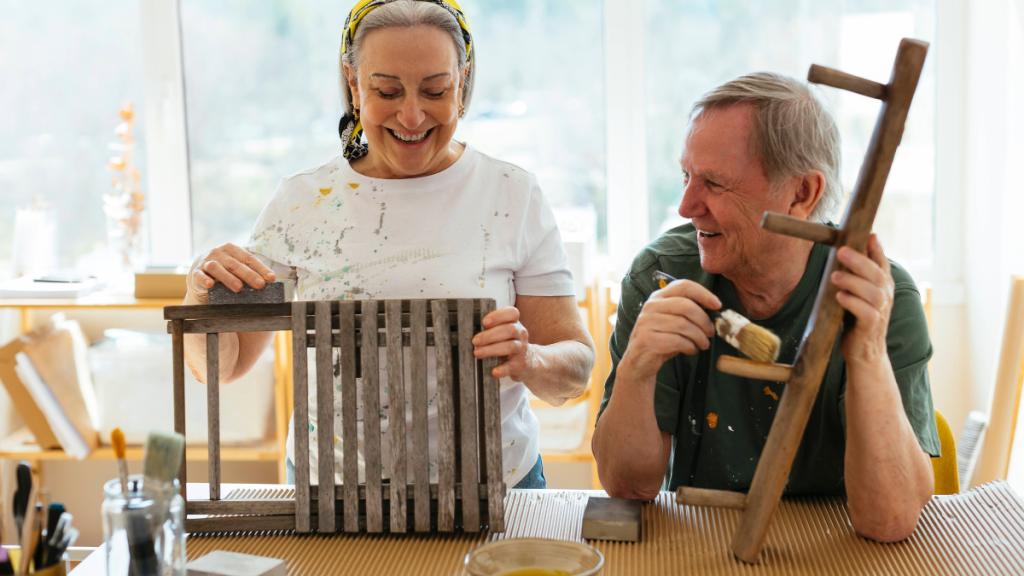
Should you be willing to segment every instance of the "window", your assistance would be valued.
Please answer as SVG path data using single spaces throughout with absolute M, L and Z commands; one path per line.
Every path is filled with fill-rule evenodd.
M 135 102 L 135 138 L 139 142 L 133 160 L 143 175 L 143 192 L 145 188 L 145 127 L 141 121 L 144 110 L 140 47 L 138 0 L 112 0 L 101 2 L 50 1 L 45 3 L 7 0 L 0 4 L 0 106 L 0 183 L 0 262 L 10 260 L 16 209 L 28 206 L 36 195 L 55 205 L 58 235 L 58 266 L 73 266 L 76 259 L 106 242 L 106 217 L 103 211 L 103 195 L 111 191 L 112 172 L 106 168 L 111 157 L 119 154 L 107 146 L 117 140 L 113 130 L 121 121 L 117 111 L 124 100 Z
M 684 221 L 676 214 L 683 189 L 678 163 L 687 117 L 693 102 L 706 91 L 738 75 L 757 70 L 771 70 L 804 79 L 811 63 L 829 66 L 887 84 L 897 47 L 901 37 L 913 37 L 934 43 L 937 9 L 934 0 L 913 0 L 798 3 L 780 0 L 734 3 L 664 0 L 644 1 L 646 28 L 646 91 L 650 228 L 652 237 Z M 902 143 L 898 150 L 875 226 L 888 255 L 906 265 L 929 265 L 933 258 L 934 233 L 933 226 L 935 177 L 935 51 L 933 43 L 910 113 Z M 821 89 L 837 117 L 842 138 L 842 183 L 847 194 L 853 189 L 881 103 L 870 99 L 829 88 Z
M 324 0 L 257 3 L 226 0 L 182 0 L 184 63 L 190 146 L 194 246 L 198 252 L 226 242 L 242 243 L 281 177 L 320 164 L 342 152 L 337 127 L 341 112 L 338 81 L 338 50 L 348 4 Z M 552 205 L 594 205 L 602 228 L 605 209 L 602 38 L 601 12 L 588 0 L 469 0 L 461 3 L 473 28 L 479 65 L 472 105 L 456 136 L 482 151 L 535 172 Z M 572 66 L 554 66 L 557 60 L 574 62 Z

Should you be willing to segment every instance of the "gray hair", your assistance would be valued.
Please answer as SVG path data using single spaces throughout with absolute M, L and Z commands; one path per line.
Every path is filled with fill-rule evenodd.
M 357 73 L 362 44 L 365 37 L 371 31 L 390 28 L 410 28 L 418 26 L 434 26 L 449 34 L 454 44 L 457 56 L 459 74 L 467 68 L 467 52 L 460 24 L 452 14 L 434 3 L 415 0 L 394 0 L 368 12 L 361 20 L 347 52 L 341 56 L 340 66 L 341 98 L 343 108 L 346 112 L 351 113 L 352 96 L 344 72 L 344 67 L 347 63 L 353 72 Z M 474 63 L 470 68 L 462 88 L 462 105 L 468 110 L 472 96 L 475 76 L 475 54 Z
M 801 177 L 811 170 L 819 170 L 824 174 L 825 188 L 810 216 L 811 221 L 825 222 L 842 201 L 842 187 L 840 179 L 841 157 L 841 142 L 837 124 L 831 112 L 808 84 L 788 76 L 771 72 L 756 72 L 736 78 L 704 94 L 694 105 L 690 114 L 691 121 L 706 110 L 719 109 L 740 103 L 751 103 L 755 108 L 751 141 L 751 153 L 760 159 L 767 176 L 773 187 L 792 177 Z

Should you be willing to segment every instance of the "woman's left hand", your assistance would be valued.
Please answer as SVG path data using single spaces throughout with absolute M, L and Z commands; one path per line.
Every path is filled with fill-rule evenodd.
M 492 376 L 496 378 L 510 377 L 513 381 L 522 382 L 528 378 L 533 366 L 533 355 L 530 348 L 528 331 L 520 322 L 520 313 L 516 307 L 505 307 L 487 314 L 482 321 L 484 330 L 473 338 L 474 356 L 479 359 L 498 357 L 502 359 L 502 363 L 492 370 Z
M 847 270 L 832 273 L 831 281 L 839 290 L 836 296 L 838 303 L 856 318 L 853 328 L 845 331 L 841 344 L 841 352 L 848 363 L 874 362 L 887 357 L 887 330 L 894 300 L 894 283 L 890 265 L 875 234 L 869 238 L 866 256 L 848 247 L 841 248 L 837 256 Z

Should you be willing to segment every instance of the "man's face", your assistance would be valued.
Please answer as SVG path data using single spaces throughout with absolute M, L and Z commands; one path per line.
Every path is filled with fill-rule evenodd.
M 749 273 L 756 273 L 771 262 L 779 237 L 761 228 L 760 222 L 765 211 L 788 213 L 787 194 L 773 194 L 759 158 L 751 154 L 750 140 L 753 124 L 754 107 L 749 104 L 737 104 L 728 107 L 703 111 L 689 126 L 680 162 L 684 178 L 684 189 L 679 215 L 689 218 L 698 231 L 698 242 L 702 268 L 707 272 L 724 275 L 734 281 Z

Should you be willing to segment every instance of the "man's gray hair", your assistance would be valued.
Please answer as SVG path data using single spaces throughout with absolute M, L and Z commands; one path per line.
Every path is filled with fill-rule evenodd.
M 737 103 L 749 103 L 754 105 L 754 124 L 751 137 L 751 153 L 760 159 L 767 176 L 773 187 L 792 177 L 802 177 L 811 170 L 819 170 L 824 174 L 825 186 L 821 196 L 810 216 L 811 221 L 826 222 L 842 201 L 842 186 L 840 180 L 841 156 L 841 142 L 837 124 L 831 112 L 808 84 L 788 76 L 771 72 L 756 72 L 736 78 L 704 94 L 694 105 L 690 114 L 691 122 L 706 110 L 721 109 Z
M 363 40 L 369 32 L 380 29 L 395 28 L 410 28 L 418 26 L 435 26 L 451 36 L 457 55 L 459 73 L 463 72 L 467 65 L 467 52 L 462 30 L 459 23 L 452 14 L 434 3 L 415 0 L 395 0 L 369 11 L 362 19 L 358 25 L 351 45 L 347 47 L 347 52 L 342 55 L 340 65 L 341 98 L 344 111 L 351 113 L 352 96 L 344 72 L 344 65 L 348 63 L 353 73 L 357 73 Z M 475 62 L 469 71 L 462 87 L 462 104 L 468 110 L 472 96 L 475 76 Z

